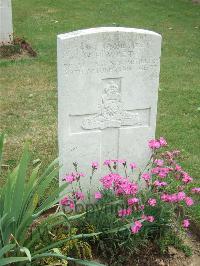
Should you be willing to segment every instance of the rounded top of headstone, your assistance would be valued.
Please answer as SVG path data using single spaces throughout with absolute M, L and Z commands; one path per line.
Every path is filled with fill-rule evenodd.
M 161 38 L 161 35 L 153 31 L 146 30 L 142 29 L 133 28 L 121 27 L 99 27 L 95 28 L 92 28 L 80 30 L 75 31 L 62 34 L 59 34 L 57 37 L 61 40 L 87 35 L 99 33 L 107 33 L 116 32 L 129 33 L 142 34 L 156 36 Z

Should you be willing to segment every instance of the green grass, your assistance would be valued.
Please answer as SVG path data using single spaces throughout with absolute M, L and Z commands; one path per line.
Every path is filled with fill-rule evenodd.
M 35 158 L 40 158 L 45 164 L 57 156 L 57 93 L 56 86 L 57 82 L 56 73 L 56 35 L 62 33 L 84 28 L 103 26 L 124 26 L 149 29 L 161 33 L 163 37 L 158 111 L 157 128 L 157 135 L 166 137 L 172 148 L 177 148 L 183 151 L 183 166 L 193 177 L 198 177 L 200 160 L 200 112 L 198 108 L 200 104 L 200 89 L 199 84 L 200 78 L 198 66 L 200 51 L 199 47 L 200 39 L 199 29 L 200 5 L 193 4 L 191 0 L 28 0 L 24 1 L 18 0 L 13 0 L 13 9 L 14 29 L 16 36 L 24 37 L 38 53 L 38 58 L 26 58 L 13 61 L 0 60 L 1 72 L 0 82 L 1 100 L 1 116 L 0 131 L 4 131 L 7 135 L 7 144 L 5 158 L 5 163 L 15 165 L 24 142 L 29 139 Z

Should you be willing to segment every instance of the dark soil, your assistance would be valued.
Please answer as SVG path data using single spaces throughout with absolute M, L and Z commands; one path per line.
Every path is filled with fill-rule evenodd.
M 14 60 L 20 58 L 27 57 L 36 57 L 37 55 L 37 54 L 33 49 L 29 43 L 24 39 L 20 38 L 13 38 L 15 39 L 11 42 L 7 44 L 1 44 L 0 47 L 0 59 L 9 59 Z
M 196 4 L 200 4 L 200 0 L 192 0 L 192 2 Z
M 127 266 L 199 266 L 200 264 L 200 242 L 198 242 L 192 237 L 193 238 L 188 238 L 186 241 L 188 245 L 192 248 L 193 255 L 189 257 L 186 256 L 182 251 L 178 250 L 172 246 L 168 247 L 168 252 L 164 255 L 160 255 L 160 253 L 154 248 L 156 247 L 151 247 L 147 250 L 143 250 L 142 253 L 132 260 Z
M 188 236 L 185 240 L 184 243 L 190 247 L 192 251 L 192 255 L 190 256 L 186 256 L 182 251 L 178 250 L 172 246 L 168 246 L 168 251 L 163 256 L 155 245 L 150 245 L 144 249 L 141 250 L 138 254 L 131 258 L 129 262 L 125 264 L 121 264 L 119 263 L 114 265 L 117 266 L 200 266 L 200 240 L 196 234 L 194 235 L 190 232 L 188 232 Z M 107 263 L 99 258 L 100 259 L 94 260 L 105 265 L 112 266 L 113 266 L 113 264 Z

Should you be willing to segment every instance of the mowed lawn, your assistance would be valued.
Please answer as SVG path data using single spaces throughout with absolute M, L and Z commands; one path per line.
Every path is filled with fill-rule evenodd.
M 7 133 L 7 140 L 4 163 L 12 165 L 16 164 L 25 141 L 29 140 L 34 159 L 39 158 L 45 165 L 58 155 L 57 140 L 57 91 L 56 54 L 56 35 L 58 34 L 85 28 L 103 26 L 122 26 L 148 29 L 158 32 L 163 36 L 158 110 L 157 125 L 157 136 L 164 136 L 168 141 L 171 148 L 181 149 L 182 153 L 182 165 L 193 177 L 198 178 L 200 161 L 200 78 L 199 70 L 200 44 L 200 5 L 193 4 L 191 0 L 28 0 L 24 1 L 18 0 L 13 0 L 13 18 L 15 35 L 26 39 L 38 53 L 37 58 L 27 58 L 10 61 L 0 60 L 0 95 L 1 99 L 0 108 L 1 119 L 0 124 L 0 131 Z

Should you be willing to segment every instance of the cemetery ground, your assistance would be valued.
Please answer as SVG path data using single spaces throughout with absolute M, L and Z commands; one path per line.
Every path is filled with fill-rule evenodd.
M 26 57 L 13 60 L 0 59 L 1 77 L 0 82 L 1 96 L 1 116 L 0 131 L 7 133 L 3 169 L 4 173 L 8 167 L 12 169 L 18 163 L 23 145 L 28 140 L 32 154 L 32 165 L 42 161 L 43 167 L 57 157 L 57 101 L 56 38 L 57 34 L 85 28 L 101 26 L 120 26 L 149 29 L 160 33 L 163 38 L 162 46 L 161 67 L 157 124 L 157 136 L 164 136 L 167 140 L 171 149 L 178 149 L 182 152 L 181 165 L 194 179 L 197 186 L 199 186 L 200 142 L 200 114 L 199 59 L 199 46 L 200 38 L 199 31 L 200 27 L 199 23 L 200 7 L 188 0 L 179 0 L 123 1 L 109 0 L 95 1 L 89 0 L 81 1 L 52 1 L 48 0 L 36 1 L 28 0 L 22 3 L 18 0 L 14 0 L 13 5 L 13 18 L 15 35 L 26 39 L 37 53 L 36 58 Z M 190 208 L 195 224 L 200 223 L 200 205 Z M 1 184 L 5 182 L 6 174 L 4 180 L 0 180 Z

